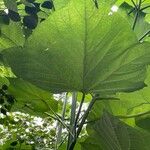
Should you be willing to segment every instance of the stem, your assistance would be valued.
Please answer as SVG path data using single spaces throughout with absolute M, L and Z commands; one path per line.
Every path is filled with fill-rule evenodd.
M 90 103 L 82 119 L 78 129 L 77 132 L 77 139 L 81 131 L 85 121 L 87 119 L 88 115 L 91 110 L 93 106 L 96 101 L 96 98 L 93 98 Z
M 132 115 L 126 115 L 128 116 L 119 115 L 115 117 L 117 117 L 121 119 L 125 119 L 130 118 L 138 117 L 148 114 L 150 114 L 150 111 L 147 111 L 145 112 Z
M 90 103 L 85 113 L 84 114 L 80 124 L 79 125 L 76 136 L 74 140 L 71 144 L 69 148 L 69 150 L 73 150 L 76 143 L 77 139 L 79 135 L 86 120 L 89 114 L 89 113 L 91 110 L 93 106 L 96 101 L 96 98 L 93 98 Z
M 148 102 L 144 102 L 142 103 L 141 103 L 132 107 L 131 107 L 126 111 L 128 112 L 132 111 L 134 108 L 139 107 L 143 105 L 148 105 L 146 104 L 150 105 L 150 103 Z
M 66 135 L 59 145 L 58 148 L 59 149 L 66 140 L 68 136 L 69 135 Z
M 81 102 L 79 108 L 76 118 L 74 126 L 74 127 L 76 131 L 77 125 L 81 111 L 83 103 L 84 103 L 85 95 L 84 93 L 83 93 Z M 76 132 L 75 131 L 75 133 L 76 133 Z
M 96 8 L 98 9 L 99 7 L 98 1 L 97 0 L 93 0 L 94 3 Z
M 136 10 L 138 10 L 138 8 L 134 1 L 135 0 L 131 0 Z
M 129 15 L 134 11 L 137 9 L 133 8 L 128 12 L 128 16 Z
M 67 93 L 66 93 L 63 104 L 62 114 L 61 118 L 63 118 L 60 120 L 64 121 L 65 120 L 65 116 L 67 103 Z M 57 141 L 57 143 L 58 145 L 61 141 L 62 128 L 63 128 L 62 124 L 59 123 L 58 126 Z
M 146 32 L 139 40 L 140 41 L 142 41 L 146 36 L 150 34 L 150 30 Z
M 147 111 L 145 112 L 132 115 L 118 115 L 114 117 L 118 117 L 120 119 L 125 119 L 138 117 L 148 114 L 150 114 L 150 111 Z M 92 123 L 98 121 L 100 119 L 96 119 L 94 120 L 88 121 L 83 124 L 85 124 Z
M 57 122 L 58 120 L 67 130 L 71 135 L 72 136 L 74 135 L 72 133 L 66 124 L 59 118 L 57 118 Z M 46 112 L 44 113 L 51 117 L 52 116 L 48 113 Z
M 43 102 L 47 105 L 49 109 L 55 116 L 60 123 L 66 128 L 69 133 L 70 137 L 74 137 L 74 133 L 73 135 L 71 130 L 70 132 L 70 130 L 66 124 L 65 125 L 64 120 L 63 122 L 61 117 L 60 119 L 60 116 L 56 113 L 54 112 L 52 108 L 51 108 L 47 102 L 42 99 Z M 51 117 L 52 116 L 48 113 L 46 112 L 44 113 Z
M 49 116 L 45 118 L 49 118 L 59 121 L 59 119 L 50 114 L 46 112 L 43 114 L 45 114 Z
M 70 144 L 70 142 L 71 144 L 74 139 L 74 136 L 76 131 L 74 129 L 75 120 L 76 112 L 76 104 L 77 94 L 78 93 L 74 92 L 72 94 L 72 100 L 71 111 L 70 126 L 70 130 L 72 134 L 72 136 L 69 132 L 68 139 L 67 150 L 69 150 Z
M 45 100 L 41 99 L 44 104 L 45 102 L 45 104 L 48 108 L 54 115 L 55 117 L 60 119 L 59 115 L 56 113 L 54 111 Z M 47 112 L 46 114 L 48 114 Z
M 142 8 L 141 7 L 141 11 L 142 11 L 150 7 L 150 5 L 146 6 Z
M 139 4 L 138 5 L 137 10 L 134 21 L 132 28 L 134 30 L 136 25 L 139 14 L 140 9 L 142 1 L 143 0 L 139 0 Z

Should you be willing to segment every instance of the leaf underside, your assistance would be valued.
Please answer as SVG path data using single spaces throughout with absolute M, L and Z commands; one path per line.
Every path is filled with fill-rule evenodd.
M 126 20 L 124 19 L 117 13 L 110 14 L 110 7 L 107 7 L 107 4 L 103 5 L 98 9 L 95 6 L 92 0 L 71 0 L 67 6 L 57 11 L 53 14 L 45 21 L 39 25 L 28 40 L 23 48 L 12 48 L 2 52 L 16 75 L 44 89 L 50 90 L 53 92 L 80 91 L 86 93 L 94 92 L 103 95 L 113 94 L 120 91 L 133 91 L 143 87 L 144 85 L 146 66 L 150 61 L 149 52 L 150 44 L 146 43 L 139 44 L 135 35 L 131 30 Z

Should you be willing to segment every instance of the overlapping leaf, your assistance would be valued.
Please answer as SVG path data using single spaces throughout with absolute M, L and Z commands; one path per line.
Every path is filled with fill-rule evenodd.
M 146 132 L 141 131 L 133 128 L 127 125 L 120 121 L 116 118 L 110 115 L 109 113 L 105 112 L 104 113 L 102 117 L 102 118 L 93 125 L 91 126 L 92 132 L 90 132 L 90 137 L 81 144 L 82 146 L 82 150 L 125 150 L 134 150 L 132 149 L 141 150 L 149 150 L 150 136 L 150 134 Z
M 119 8 L 119 11 L 122 15 L 123 16 L 128 20 L 131 25 L 132 28 L 134 23 L 135 23 L 134 31 L 139 39 L 144 35 L 150 30 L 150 24 L 147 24 L 149 23 L 145 21 L 145 18 L 146 14 L 141 11 L 140 11 L 136 20 L 135 22 L 136 11 L 137 12 L 135 9 L 133 12 L 133 7 L 132 7 L 128 4 L 127 3 L 123 3 Z
M 149 124 L 150 120 L 149 116 L 150 112 L 150 98 L 149 100 L 150 94 L 150 68 L 148 68 L 148 75 L 145 81 L 145 82 L 147 85 L 147 87 L 137 91 L 129 93 L 119 93 L 115 96 L 119 99 L 113 100 L 110 97 L 110 100 L 101 101 L 97 101 L 91 111 L 89 115 L 88 120 L 94 122 L 99 119 L 103 112 L 103 109 L 105 109 L 111 113 L 116 116 L 120 116 L 123 120 L 125 122 L 130 125 L 135 126 L 137 125 L 142 128 L 145 129 L 149 130 Z M 145 123 L 146 122 L 148 123 Z
M 36 87 L 29 83 L 22 80 L 16 79 L 11 79 L 10 82 L 9 93 L 10 93 L 14 96 L 17 101 L 13 106 L 12 109 L 12 111 L 18 111 L 25 112 L 29 113 L 33 115 L 38 115 L 43 116 L 44 114 L 44 112 L 52 112 L 49 110 L 57 111 L 57 101 L 55 101 L 52 95 L 50 92 L 42 90 L 42 89 Z
M 146 9 L 142 10 L 146 13 L 150 13 L 150 1 L 148 0 L 141 0 L 141 9 L 146 8 Z M 126 2 L 132 6 L 133 6 L 133 8 L 135 3 L 136 6 L 137 5 L 140 3 L 140 0 L 136 0 L 130 1 L 132 0 L 125 0 L 125 3 Z M 121 0 L 123 3 L 124 1 L 124 0 L 123 1 Z M 133 2 L 134 2 L 134 4 L 133 5 Z
M 0 42 L 0 52 L 5 49 L 13 47 L 23 46 L 25 41 L 25 39 L 23 35 L 23 31 L 22 31 L 20 23 L 16 23 L 11 21 L 9 25 L 2 25 L 1 27 Z

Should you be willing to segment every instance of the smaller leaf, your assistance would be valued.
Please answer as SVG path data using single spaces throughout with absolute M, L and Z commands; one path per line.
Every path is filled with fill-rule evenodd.
M 53 7 L 53 3 L 50 1 L 46 1 L 42 3 L 41 7 L 48 9 L 52 9 Z
M 37 14 L 37 10 L 36 7 L 33 7 L 25 6 L 25 12 L 29 14 L 33 15 Z
M 53 111 L 57 112 L 57 107 L 58 101 L 54 100 L 53 96 L 49 91 L 45 91 L 41 89 L 40 89 L 33 85 L 28 82 L 22 80 L 16 79 L 10 79 L 10 85 L 8 90 L 10 94 L 14 96 L 16 101 L 12 107 L 11 110 L 14 111 L 28 112 L 30 114 L 34 115 L 38 115 L 43 116 L 44 112 L 50 112 L 50 110 L 49 108 L 53 109 Z
M 26 5 L 24 6 L 34 7 L 33 2 L 35 1 L 33 0 L 30 2 L 27 0 L 21 0 L 20 3 Z
M 146 130 L 150 131 L 150 114 L 148 114 L 143 116 L 137 117 L 135 118 L 135 122 L 137 126 Z
M 0 17 L 0 19 L 3 21 L 1 22 L 7 25 L 9 25 L 10 21 L 10 19 L 8 15 L 6 14 L 2 14 Z
M 37 10 L 38 13 L 40 10 L 40 3 L 37 3 L 35 2 L 33 3 Z
M 32 3 L 36 0 L 27 0 L 28 2 Z
M 22 46 L 24 45 L 25 40 L 22 29 L 20 22 L 17 22 L 10 20 L 10 24 L 7 26 L 5 25 L 1 27 L 1 37 L 0 42 L 2 43 L 3 41 L 3 46 L 1 43 L 1 50 L 3 50 L 11 47 Z M 7 68 L 9 67 L 4 67 Z
M 21 21 L 21 17 L 20 17 L 19 13 L 15 12 L 16 11 L 9 10 L 9 11 L 8 15 L 11 20 L 15 22 L 17 22 Z
M 7 9 L 17 12 L 17 5 L 16 0 L 3 0 L 4 3 Z
M 26 16 L 23 18 L 23 22 L 24 26 L 25 26 L 30 29 L 35 29 L 38 23 L 38 18 L 39 17 L 35 16 L 31 15 L 33 16 Z

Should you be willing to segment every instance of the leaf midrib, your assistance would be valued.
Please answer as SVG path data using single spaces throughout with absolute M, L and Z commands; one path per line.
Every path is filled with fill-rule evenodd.
M 87 91 L 86 90 L 84 86 L 85 86 L 85 79 L 86 65 L 86 61 L 87 57 L 86 59 L 87 47 L 87 33 L 88 35 L 87 28 L 87 13 L 86 0 L 84 0 L 84 30 L 85 28 L 84 33 L 84 45 L 83 49 L 84 47 L 83 58 L 83 78 L 82 76 L 83 80 L 83 92 Z

